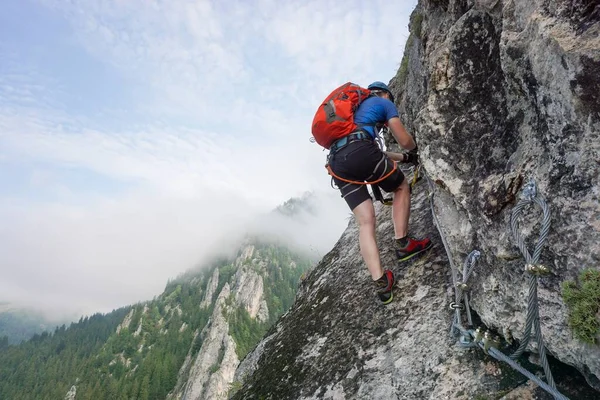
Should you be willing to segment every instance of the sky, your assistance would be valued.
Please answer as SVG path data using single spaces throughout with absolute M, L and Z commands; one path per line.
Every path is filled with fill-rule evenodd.
M 310 124 L 319 102 L 332 90 L 348 80 L 365 86 L 376 80 L 388 82 L 397 72 L 408 33 L 408 19 L 417 1 L 330 1 L 252 0 L 236 1 L 171 0 L 3 0 L 0 16 L 0 301 L 61 313 L 86 314 L 104 312 L 160 294 L 167 280 L 200 263 L 248 225 L 260 226 L 261 216 L 288 199 L 312 190 L 321 200 L 317 218 L 300 225 L 280 227 L 322 256 L 333 246 L 348 222 L 349 209 L 333 188 L 324 167 L 326 152 L 310 141 Z

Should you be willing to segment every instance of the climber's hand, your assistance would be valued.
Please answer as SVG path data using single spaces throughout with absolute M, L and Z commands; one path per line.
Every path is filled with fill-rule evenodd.
M 417 165 L 419 162 L 419 158 L 417 153 L 415 152 L 407 152 L 409 153 L 404 153 L 405 155 L 405 160 L 402 162 L 407 163 L 409 163 L 415 165 Z

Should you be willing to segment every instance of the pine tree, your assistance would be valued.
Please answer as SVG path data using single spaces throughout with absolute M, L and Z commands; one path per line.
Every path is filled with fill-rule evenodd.
M 147 374 L 143 379 L 141 384 L 138 396 L 138 400 L 149 400 L 150 390 L 149 376 Z

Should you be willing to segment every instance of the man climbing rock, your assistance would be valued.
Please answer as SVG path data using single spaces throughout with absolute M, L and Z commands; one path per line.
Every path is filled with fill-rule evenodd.
M 331 144 L 328 160 L 333 178 L 343 197 L 354 214 L 359 226 L 359 240 L 361 254 L 374 281 L 379 289 L 378 296 L 385 305 L 393 300 L 392 290 L 395 280 L 391 270 L 382 268 L 376 240 L 374 206 L 366 184 L 360 182 L 372 182 L 386 192 L 393 193 L 392 213 L 398 257 L 401 262 L 407 260 L 431 247 L 431 241 L 427 238 L 419 240 L 408 236 L 408 224 L 410 212 L 410 189 L 407 181 L 394 161 L 402 162 L 417 163 L 417 153 L 384 153 L 376 143 L 376 125 L 386 124 L 401 147 L 409 151 L 416 149 L 415 141 L 402 124 L 393 100 L 393 96 L 387 85 L 382 82 L 375 82 L 368 86 L 370 93 L 369 97 L 362 101 L 354 114 L 354 122 L 359 129 Z

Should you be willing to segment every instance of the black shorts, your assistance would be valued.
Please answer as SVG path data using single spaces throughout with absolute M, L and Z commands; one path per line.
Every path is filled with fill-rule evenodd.
M 341 178 L 354 181 L 374 181 L 379 179 L 389 173 L 394 167 L 394 162 L 382 152 L 375 142 L 371 141 L 362 140 L 352 142 L 347 145 L 336 152 L 330 157 L 329 161 L 332 171 Z M 371 198 L 366 185 L 348 183 L 334 177 L 334 181 L 351 210 L 366 200 Z M 376 184 L 380 188 L 386 192 L 390 193 L 396 191 L 405 179 L 401 169 L 397 168 L 389 177 Z

